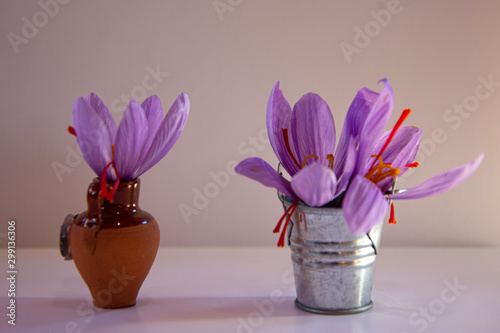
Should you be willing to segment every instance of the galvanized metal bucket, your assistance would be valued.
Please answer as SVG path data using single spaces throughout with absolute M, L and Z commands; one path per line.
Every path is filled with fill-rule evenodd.
M 297 296 L 295 303 L 298 308 L 312 313 L 339 315 L 356 313 L 368 310 L 372 307 L 371 292 L 376 258 L 380 242 L 382 223 L 373 228 L 368 234 L 358 235 L 353 235 L 348 228 L 341 208 L 317 208 L 299 204 L 292 215 L 289 227 L 289 243 L 291 252 Z M 280 193 L 279 197 L 283 203 L 285 210 L 293 204 L 292 200 Z

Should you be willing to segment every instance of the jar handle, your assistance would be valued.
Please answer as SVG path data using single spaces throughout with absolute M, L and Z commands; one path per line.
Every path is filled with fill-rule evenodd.
M 77 216 L 78 215 L 68 214 L 65 218 L 63 223 L 60 228 L 59 243 L 60 252 L 62 257 L 64 257 L 64 260 L 72 260 L 71 248 L 70 244 L 69 233 L 71 226 L 74 220 Z

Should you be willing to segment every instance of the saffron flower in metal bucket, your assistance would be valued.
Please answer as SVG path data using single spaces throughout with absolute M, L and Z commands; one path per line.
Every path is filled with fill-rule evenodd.
M 119 126 L 117 126 L 109 110 L 96 94 L 91 93 L 85 98 L 81 97 L 76 100 L 73 106 L 73 126 L 68 128 L 69 132 L 75 135 L 79 146 L 85 160 L 92 169 L 102 180 L 101 197 L 111 201 L 120 181 L 134 181 L 161 160 L 170 150 L 181 134 L 189 114 L 190 104 L 187 94 L 181 93 L 174 102 L 164 118 L 160 99 L 155 95 L 150 96 L 140 104 L 136 100 L 131 100 L 125 110 Z M 108 191 L 105 180 L 114 182 L 112 189 Z
M 389 191 L 407 170 L 419 166 L 414 160 L 418 151 L 422 131 L 416 127 L 403 125 L 411 110 L 404 110 L 392 130 L 384 131 L 394 108 L 393 88 L 387 79 L 382 79 L 383 87 L 379 93 L 366 88 L 359 90 L 348 110 L 339 140 L 336 146 L 336 133 L 334 120 L 328 104 L 316 93 L 308 93 L 302 96 L 292 109 L 280 89 L 279 81 L 274 85 L 267 106 L 267 130 L 271 145 L 280 163 L 290 176 L 290 181 L 261 158 L 253 157 L 245 159 L 236 166 L 235 171 L 259 182 L 266 186 L 275 188 L 294 201 L 279 221 L 274 231 L 278 232 L 286 218 L 278 245 L 283 246 L 286 227 L 297 205 L 301 202 L 311 207 L 341 207 L 348 227 L 353 234 L 367 233 L 385 217 L 390 205 L 391 211 L 389 222 L 395 224 L 393 200 L 423 198 L 450 190 L 464 181 L 478 168 L 484 157 L 484 153 L 465 165 L 443 172 L 416 186 L 401 192 Z

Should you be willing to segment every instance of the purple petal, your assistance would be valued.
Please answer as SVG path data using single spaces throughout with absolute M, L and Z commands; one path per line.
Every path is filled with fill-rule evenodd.
M 107 164 L 112 161 L 111 144 L 112 144 L 107 127 L 102 119 L 85 99 L 81 97 L 75 101 L 73 108 L 73 127 L 74 127 L 78 144 L 85 160 L 95 173 L 100 177 L 102 172 Z M 110 172 L 108 175 L 110 179 L 114 178 Z
M 146 98 L 141 105 L 145 113 L 148 123 L 149 127 L 149 131 L 156 133 L 156 131 L 159 127 L 162 120 L 163 114 L 163 108 L 160 100 L 157 95 L 153 95 Z
M 358 158 L 355 173 L 356 175 L 362 173 L 366 161 L 370 158 L 373 148 L 382 134 L 392 113 L 394 102 L 392 87 L 387 79 L 383 79 L 380 81 L 384 82 L 384 86 L 372 109 L 369 113 L 360 135 L 361 137 L 358 150 Z
M 382 221 L 387 212 L 388 206 L 388 202 L 378 187 L 373 183 L 361 175 L 357 175 L 351 183 L 343 200 L 342 206 L 346 222 L 348 226 L 353 234 L 359 234 L 368 233 L 371 229 Z
M 268 163 L 261 159 L 256 157 L 250 157 L 239 163 L 235 168 L 236 173 L 243 175 L 259 182 L 265 186 L 275 188 L 282 193 L 294 199 L 297 198 L 289 182 L 272 167 Z
M 183 130 L 189 114 L 190 106 L 188 95 L 182 92 L 173 103 L 164 119 L 163 119 L 157 132 L 149 148 L 145 154 L 140 167 L 135 174 L 133 178 L 137 178 L 142 174 L 151 168 L 163 158 L 173 146 L 181 134 Z
M 298 162 L 302 164 L 306 157 L 312 154 L 316 155 L 319 159 L 319 163 L 328 167 L 329 162 L 327 155 L 333 155 L 335 151 L 336 134 L 333 116 L 328 105 L 319 95 L 312 93 L 307 93 L 294 105 L 291 127 L 292 136 L 296 150 Z M 315 163 L 316 159 L 313 157 L 308 159 L 306 164 Z
M 147 119 L 148 125 L 148 132 L 147 137 L 144 144 L 144 150 L 147 151 L 155 137 L 158 130 L 161 124 L 163 115 L 163 110 L 161 102 L 157 95 L 152 95 L 145 100 L 141 105 Z M 144 159 L 146 154 L 143 154 Z M 141 163 L 144 161 L 140 161 Z
M 279 86 L 280 82 L 278 81 L 273 87 L 267 106 L 266 120 L 267 124 L 267 130 L 270 142 L 273 149 L 280 162 L 290 175 L 293 175 L 301 169 L 296 165 L 286 147 L 284 136 L 282 129 L 288 129 L 288 140 L 291 151 L 296 157 L 295 147 L 293 146 L 293 142 L 290 131 L 292 114 L 292 110 L 282 91 L 280 90 Z
M 291 185 L 293 190 L 299 198 L 311 207 L 319 207 L 324 205 L 333 200 L 335 195 L 337 180 L 333 170 L 319 163 L 313 163 L 306 166 L 302 169 L 292 178 Z
M 337 186 L 336 196 L 340 195 L 341 193 L 345 191 L 351 179 L 356 163 L 357 156 L 356 147 L 356 142 L 352 137 L 347 140 L 348 144 L 345 146 L 347 147 L 343 165 L 345 167 L 341 171 L 341 176 Z
M 110 136 L 110 140 L 113 141 L 117 130 L 117 126 L 109 110 L 99 97 L 95 93 L 91 92 L 86 98 L 86 100 L 89 104 L 94 110 L 104 123 Z
M 336 175 L 340 177 L 346 161 L 346 157 L 348 148 L 348 141 L 350 137 L 354 142 L 355 147 L 359 143 L 360 135 L 362 129 L 370 111 L 371 111 L 380 93 L 378 93 L 366 88 L 362 88 L 357 94 L 350 106 L 346 116 L 335 155 L 336 162 L 335 160 L 334 170 Z
M 347 114 L 345 119 L 347 128 L 350 134 L 355 138 L 359 138 L 365 123 L 370 113 L 378 99 L 381 94 L 367 88 L 361 88 L 358 92 L 350 106 Z
M 435 176 L 420 184 L 403 192 L 397 193 L 389 197 L 392 199 L 414 199 L 432 196 L 449 190 L 460 184 L 473 174 L 482 162 L 484 158 L 484 152 L 472 161 L 466 164 L 444 172 Z
M 144 145 L 148 132 L 148 123 L 143 109 L 136 100 L 131 100 L 125 111 L 116 133 L 114 154 L 116 170 L 121 180 L 129 180 L 133 179 L 134 172 L 137 170 L 143 151 Z

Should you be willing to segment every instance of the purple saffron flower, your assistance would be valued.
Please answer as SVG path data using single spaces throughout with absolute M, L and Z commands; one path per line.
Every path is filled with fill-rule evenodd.
M 338 144 L 335 151 L 336 134 L 334 121 L 327 103 L 319 96 L 313 93 L 309 93 L 301 97 L 292 110 L 279 87 L 279 80 L 273 87 L 267 107 L 267 126 L 270 143 L 281 164 L 291 177 L 291 181 L 286 179 L 264 160 L 254 157 L 246 159 L 236 166 L 236 172 L 258 181 L 266 186 L 275 188 L 295 201 L 281 219 L 273 232 L 278 232 L 286 215 L 290 216 L 300 200 L 311 207 L 319 207 L 340 202 L 347 224 L 353 233 L 366 233 L 383 219 L 389 206 L 388 199 L 410 199 L 430 196 L 449 190 L 467 179 L 480 165 L 484 155 L 463 166 L 440 174 L 419 185 L 404 192 L 395 194 L 388 198 L 386 194 L 397 178 L 409 169 L 419 164 L 413 161 L 418 151 L 422 130 L 412 126 L 402 126 L 403 121 L 411 111 L 406 109 L 392 131 L 383 132 L 393 111 L 394 101 L 392 87 L 387 79 L 382 79 L 384 86 L 380 93 L 364 88 L 358 92 L 348 111 Z M 284 246 L 284 234 L 289 217 L 283 229 L 278 246 Z M 395 223 L 392 208 L 390 223 Z
M 359 170 L 355 171 L 343 199 L 342 206 L 346 222 L 352 233 L 356 234 L 367 233 L 385 217 L 388 209 L 387 199 L 414 199 L 432 196 L 450 190 L 464 181 L 475 172 L 484 158 L 484 154 L 479 155 L 476 159 L 460 167 L 439 174 L 417 186 L 400 193 L 385 196 L 386 192 L 394 183 L 408 168 L 419 166 L 414 160 L 417 153 L 422 131 L 415 127 L 405 126 L 401 127 L 404 120 L 410 113 L 409 108 L 403 112 L 401 117 L 394 127 L 392 131 L 384 133 L 372 148 L 368 159 L 364 156 L 358 156 L 358 162 Z M 391 214 L 389 222 L 395 224 L 393 205 L 391 201 Z
M 141 104 L 134 100 L 130 101 L 124 113 L 119 126 L 117 126 L 109 110 L 95 93 L 91 93 L 85 98 L 81 97 L 76 100 L 73 106 L 73 128 L 70 127 L 70 133 L 75 134 L 81 151 L 85 160 L 96 174 L 100 177 L 105 177 L 109 181 L 126 181 L 135 180 L 161 160 L 168 152 L 180 136 L 188 117 L 190 105 L 187 94 L 181 93 L 177 98 L 166 115 L 163 119 L 163 109 L 159 98 L 155 95 L 150 96 Z
M 373 137 L 384 128 L 391 114 L 393 104 L 392 89 L 388 81 L 384 80 L 385 86 L 380 94 L 365 88 L 359 91 L 348 112 L 336 152 L 335 153 L 336 134 L 334 120 L 328 105 L 319 95 L 312 93 L 304 94 L 292 110 L 279 87 L 279 80 L 272 89 L 267 108 L 267 126 L 270 143 L 280 162 L 293 179 L 288 181 L 266 162 L 256 157 L 246 159 L 235 168 L 236 172 L 258 181 L 266 186 L 273 187 L 293 199 L 300 199 L 310 206 L 319 207 L 328 203 L 344 192 L 356 168 L 362 168 L 361 163 L 356 164 L 358 155 L 369 155 L 376 141 L 364 138 Z
M 336 138 L 334 121 L 329 106 L 319 95 L 312 93 L 305 94 L 295 105 L 292 109 L 279 87 L 279 80 L 273 88 L 267 107 L 267 127 L 269 139 L 272 147 L 280 162 L 292 178 L 292 181 L 287 180 L 265 161 L 257 157 L 249 158 L 243 161 L 235 168 L 236 172 L 258 181 L 267 186 L 276 188 L 281 192 L 294 199 L 300 198 L 310 206 L 322 206 L 335 198 L 337 179 L 333 170 L 333 156 Z M 318 187 L 324 181 L 328 182 L 322 190 Z

